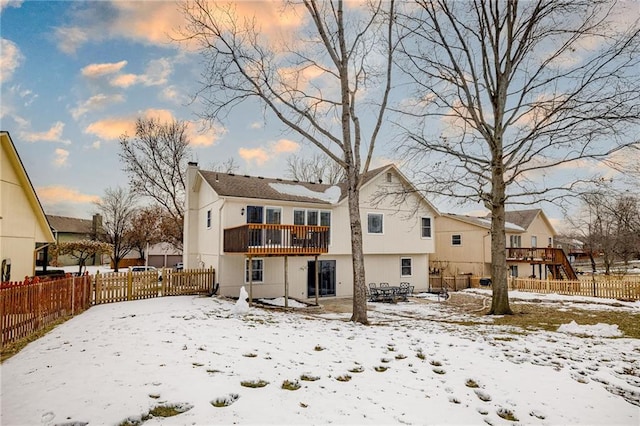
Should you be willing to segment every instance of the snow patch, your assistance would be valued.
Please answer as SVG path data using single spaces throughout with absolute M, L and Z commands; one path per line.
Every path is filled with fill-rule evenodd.
M 576 335 L 596 337 L 618 337 L 622 336 L 622 332 L 618 329 L 618 325 L 613 325 L 600 323 L 593 325 L 579 325 L 574 321 L 568 324 L 563 324 L 558 328 L 558 332 Z
M 282 194 L 312 198 L 327 202 L 331 204 L 336 204 L 339 200 L 341 195 L 341 191 L 339 187 L 335 185 L 330 187 L 323 192 L 314 191 L 302 185 L 296 184 L 270 183 L 269 186 L 278 192 Z

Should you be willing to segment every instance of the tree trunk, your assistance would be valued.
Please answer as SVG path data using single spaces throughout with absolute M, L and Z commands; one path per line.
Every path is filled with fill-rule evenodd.
M 348 200 L 351 234 L 352 257 L 353 273 L 353 311 L 351 321 L 363 324 L 368 324 L 367 313 L 366 285 L 362 237 L 362 226 L 360 218 L 359 199 L 359 188 L 357 184 L 357 178 L 358 170 L 347 173 L 348 189 Z
M 493 186 L 491 212 L 492 216 L 491 225 L 491 249 L 492 263 L 491 267 L 492 275 L 492 304 L 489 314 L 498 315 L 512 314 L 509 304 L 507 274 L 506 249 L 505 222 L 505 186 L 500 167 L 493 172 Z

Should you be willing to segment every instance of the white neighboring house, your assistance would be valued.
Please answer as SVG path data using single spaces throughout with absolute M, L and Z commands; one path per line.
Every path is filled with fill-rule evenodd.
M 183 260 L 185 268 L 212 267 L 216 269 L 216 280 L 220 285 L 220 294 L 237 297 L 241 287 L 251 283 L 253 297 L 278 297 L 285 294 L 285 276 L 288 283 L 288 296 L 302 299 L 315 297 L 315 271 L 317 258 L 319 296 L 351 296 L 353 292 L 353 274 L 351 252 L 351 235 L 346 192 L 343 186 L 246 176 L 200 170 L 195 162 L 188 166 Z M 407 281 L 417 290 L 427 290 L 429 257 L 435 251 L 434 230 L 435 217 L 439 214 L 432 204 L 412 190 L 402 197 L 381 195 L 414 188 L 394 165 L 390 165 L 367 172 L 363 177 L 360 206 L 367 282 L 388 282 L 391 286 Z

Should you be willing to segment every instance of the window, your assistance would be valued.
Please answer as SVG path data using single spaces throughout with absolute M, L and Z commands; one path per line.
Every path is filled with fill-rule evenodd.
M 518 277 L 518 266 L 516 265 L 511 265 L 510 268 L 510 273 L 512 277 Z
M 307 213 L 307 225 L 314 226 L 318 226 L 318 211 L 316 210 L 308 210 Z
M 552 237 L 548 237 L 548 247 L 553 247 L 553 239 Z
M 252 280 L 255 284 L 255 282 L 263 282 L 263 259 L 255 259 L 255 258 L 251 260 L 252 262 Z M 249 259 L 245 259 L 245 282 L 247 283 L 250 281 L 249 276 Z
M 421 217 L 421 237 L 424 238 L 431 238 L 432 234 L 431 225 L 431 218 L 427 217 L 423 217 L 422 219 Z
M 383 214 L 373 213 L 368 213 L 368 234 L 383 234 Z
M 404 277 L 410 277 L 412 274 L 412 258 L 401 258 L 401 276 Z
M 537 246 L 537 236 L 531 236 L 531 248 L 536 248 Z
M 386 181 L 387 183 L 391 183 L 392 181 L 392 174 L 391 172 L 387 172 L 386 175 Z
M 266 224 L 281 224 L 281 214 L 282 208 L 268 207 L 264 210 L 266 210 L 265 221 Z M 278 245 L 281 244 L 282 238 L 282 234 L 280 229 L 265 229 L 266 243 L 269 244 L 274 244 Z
M 462 238 L 460 234 L 455 234 L 451 236 L 451 245 L 454 246 L 461 246 L 462 244 Z
M 206 214 L 206 225 L 207 229 L 210 229 L 211 227 L 211 222 L 212 216 L 211 218 L 212 212 L 211 210 L 208 210 Z
M 263 207 L 261 206 L 247 206 L 246 212 L 247 216 L 247 223 L 263 223 Z
M 519 235 L 511 235 L 510 238 L 510 247 L 513 248 L 518 248 L 522 247 L 521 242 L 521 236 Z
M 305 225 L 305 210 L 294 210 L 294 225 Z

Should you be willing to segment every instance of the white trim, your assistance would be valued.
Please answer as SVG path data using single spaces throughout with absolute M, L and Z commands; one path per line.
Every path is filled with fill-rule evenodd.
M 261 261 L 262 263 L 262 280 L 254 280 L 253 283 L 264 283 L 264 279 L 265 265 L 264 258 L 251 257 L 251 261 Z M 244 279 L 244 283 L 247 284 L 249 283 L 249 280 L 247 280 L 248 270 L 248 264 L 249 258 L 245 256 L 244 263 L 244 269 L 243 273 Z
M 384 219 L 384 213 L 376 212 L 367 212 L 367 222 L 366 220 L 367 228 L 367 234 L 370 235 L 384 235 L 385 226 L 384 225 L 385 220 Z M 371 215 L 375 215 L 382 216 L 382 232 L 370 232 L 369 227 L 369 216 Z
M 429 216 L 421 216 L 420 219 L 420 238 L 424 240 L 429 240 L 433 239 L 434 231 L 434 222 L 435 224 L 433 217 Z M 422 220 L 425 219 L 429 219 L 430 221 L 430 227 L 429 225 L 430 232 L 430 236 L 428 237 L 423 236 L 423 227 Z
M 412 277 L 413 267 L 412 257 L 408 257 L 404 256 L 406 257 L 400 257 L 400 276 L 403 278 L 408 277 Z M 404 260 L 407 259 L 410 261 L 409 268 L 411 269 L 411 273 L 408 275 L 404 275 L 402 269 L 403 271 L 403 266 L 402 261 Z

